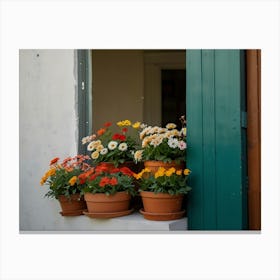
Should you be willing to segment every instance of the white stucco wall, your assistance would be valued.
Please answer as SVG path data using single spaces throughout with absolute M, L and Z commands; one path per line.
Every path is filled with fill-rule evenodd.
M 75 50 L 19 50 L 19 66 L 20 70 L 19 75 L 20 82 L 19 89 L 19 133 L 20 163 L 19 161 L 20 178 L 19 183 L 20 205 L 20 230 L 43 230 L 54 229 L 56 224 L 60 223 L 59 206 L 57 201 L 44 198 L 47 188 L 40 186 L 39 182 L 41 177 L 48 168 L 49 161 L 55 157 L 63 158 L 67 156 L 77 154 L 77 137 L 78 133 L 77 118 L 77 109 L 75 87 L 76 83 L 75 64 Z

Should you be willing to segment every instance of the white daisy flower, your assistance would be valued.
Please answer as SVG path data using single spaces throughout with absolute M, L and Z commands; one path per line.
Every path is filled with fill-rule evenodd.
M 168 123 L 166 126 L 167 129 L 175 129 L 176 128 L 176 124 L 172 123 Z
M 118 145 L 119 144 L 115 141 L 110 141 L 108 144 L 109 151 L 110 150 L 114 150 Z
M 179 141 L 178 144 L 179 149 L 181 150 L 185 150 L 187 146 L 185 142 L 183 141 Z
M 100 145 L 96 147 L 96 151 L 100 152 L 100 151 L 104 149 L 103 145 Z
M 147 124 L 143 123 L 140 125 L 141 130 L 142 129 L 143 129 L 147 127 Z
M 178 139 L 174 138 L 169 138 L 168 142 L 168 146 L 171 148 L 177 148 L 178 146 Z
M 93 151 L 95 148 L 95 141 L 94 141 L 90 143 L 89 143 L 87 147 L 88 152 L 89 151 Z
M 94 146 L 94 148 L 96 148 L 101 145 L 101 141 L 99 140 L 95 141 L 92 142 Z
M 120 146 L 117 148 L 121 151 L 125 151 L 129 148 L 128 147 L 126 143 L 122 143 L 118 145 Z
M 134 158 L 136 162 L 138 162 L 142 160 L 142 156 L 143 150 L 139 150 L 134 153 Z
M 89 142 L 88 139 L 89 141 L 89 136 L 85 136 L 87 137 L 83 137 L 82 140 L 82 144 L 85 144 Z
M 103 148 L 100 152 L 101 155 L 104 155 L 108 153 L 108 149 L 107 148 Z

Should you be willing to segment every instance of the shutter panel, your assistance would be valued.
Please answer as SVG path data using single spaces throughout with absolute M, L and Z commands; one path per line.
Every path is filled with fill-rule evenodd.
M 245 177 L 246 155 L 243 143 L 246 139 L 242 130 L 241 104 L 245 95 L 244 84 L 244 51 L 238 50 L 188 50 L 187 55 L 187 135 L 188 146 L 187 165 L 192 171 L 190 178 L 191 191 L 188 200 L 188 213 L 189 229 L 218 230 L 240 230 L 246 228 L 247 214 Z

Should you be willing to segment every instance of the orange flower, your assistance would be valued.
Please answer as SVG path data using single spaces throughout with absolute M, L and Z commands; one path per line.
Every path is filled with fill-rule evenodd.
M 127 167 L 124 167 L 120 168 L 120 171 L 125 175 L 129 176 L 133 176 L 135 174 Z
M 103 187 L 111 183 L 109 182 L 111 181 L 108 177 L 104 177 L 100 180 L 99 185 L 101 187 Z
M 109 171 L 108 167 L 104 164 L 100 163 L 102 164 L 98 164 L 100 165 L 96 166 L 95 171 L 98 172 L 105 172 Z
M 52 165 L 56 163 L 58 163 L 56 162 L 60 159 L 57 157 L 53 159 L 52 159 L 50 163 L 50 165 Z
M 113 179 L 112 177 L 109 183 L 110 185 L 114 186 L 118 184 L 118 182 L 117 178 L 113 177 Z
M 98 136 L 99 136 L 103 135 L 106 131 L 106 129 L 102 128 L 97 131 Z
M 70 173 L 71 172 L 74 170 L 72 167 L 67 167 L 66 165 L 65 170 Z

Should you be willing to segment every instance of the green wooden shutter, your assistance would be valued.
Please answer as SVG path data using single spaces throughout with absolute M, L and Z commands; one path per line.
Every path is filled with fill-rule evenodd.
M 188 215 L 189 229 L 198 230 L 240 230 L 247 228 L 247 193 L 245 181 L 245 171 L 246 161 L 244 139 L 244 133 L 242 133 L 242 113 L 241 106 L 245 92 L 244 51 L 238 50 L 187 50 L 187 137 L 188 145 L 187 166 L 193 171 L 189 181 L 192 188 L 188 198 Z

